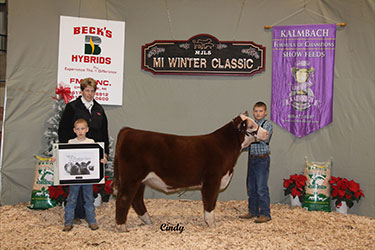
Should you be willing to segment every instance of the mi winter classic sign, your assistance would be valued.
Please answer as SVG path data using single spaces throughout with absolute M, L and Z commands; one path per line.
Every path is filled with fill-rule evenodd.
M 73 97 L 80 96 L 80 80 L 84 78 L 91 77 L 98 81 L 95 100 L 104 105 L 122 105 L 123 68 L 124 54 L 125 22 L 74 17 L 60 16 L 60 23 L 59 51 L 58 72 L 58 85 L 69 86 L 72 92 Z
M 156 74 L 179 74 L 202 75 L 237 75 L 250 76 L 265 70 L 265 48 L 262 46 L 250 41 L 243 42 L 225 41 L 220 41 L 214 36 L 207 34 L 199 34 L 185 41 L 167 40 L 158 40 L 142 46 L 142 69 Z

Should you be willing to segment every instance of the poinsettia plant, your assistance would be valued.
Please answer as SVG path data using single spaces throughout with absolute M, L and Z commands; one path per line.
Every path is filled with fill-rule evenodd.
M 66 205 L 66 201 L 69 194 L 69 185 L 60 185 L 56 186 L 48 186 L 49 195 L 51 199 L 55 201 L 57 205 L 62 205 L 62 204 Z M 112 190 L 111 186 L 112 180 L 110 180 L 108 176 L 105 176 L 105 184 L 94 184 L 93 187 L 93 194 L 95 198 L 98 196 L 98 192 L 100 195 L 101 193 L 102 201 L 107 202 L 108 202 L 110 195 L 111 193 L 112 195 Z
M 105 183 L 103 184 L 94 184 L 93 186 L 94 198 L 98 198 L 98 194 L 100 194 L 102 198 L 102 201 L 107 202 L 108 202 L 109 198 L 112 193 L 112 189 L 111 185 L 112 181 L 108 176 L 105 176 Z
M 360 188 L 360 184 L 356 182 L 353 180 L 349 180 L 345 178 L 337 177 L 332 176 L 330 182 L 329 182 L 331 186 L 331 196 L 332 200 L 336 199 L 335 204 L 339 208 L 344 200 L 349 208 L 350 208 L 354 205 L 354 201 L 360 202 L 359 201 L 361 197 L 361 196 L 365 197 L 363 192 Z
M 51 199 L 56 201 L 56 204 L 61 206 L 63 203 L 65 206 L 67 198 L 69 194 L 69 186 L 61 185 L 57 186 L 48 186 L 49 195 Z
M 284 181 L 283 185 L 284 187 L 284 195 L 288 195 L 290 194 L 294 199 L 297 195 L 299 198 L 300 202 L 302 202 L 305 194 L 305 183 L 307 179 L 306 176 L 305 176 L 301 174 L 300 175 L 294 174 L 295 175 L 290 175 L 289 179 L 283 179 Z

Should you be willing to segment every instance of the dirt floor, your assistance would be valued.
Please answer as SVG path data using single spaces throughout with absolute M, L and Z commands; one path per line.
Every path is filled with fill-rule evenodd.
M 125 233 L 116 232 L 114 219 L 115 203 L 113 199 L 96 208 L 97 220 L 100 228 L 95 231 L 90 230 L 85 222 L 76 226 L 69 232 L 62 232 L 64 211 L 62 207 L 57 207 L 46 210 L 29 210 L 26 203 L 11 206 L 7 205 L 0 207 L 0 249 L 375 249 L 375 218 L 354 215 L 345 215 L 334 212 L 309 212 L 298 207 L 293 209 L 289 205 L 271 204 L 272 221 L 258 225 L 251 220 L 242 220 L 237 217 L 246 211 L 247 201 L 236 201 L 218 202 L 215 210 L 216 228 L 208 228 L 204 222 L 202 202 L 198 201 L 151 199 L 144 201 L 153 221 L 153 225 L 143 225 L 132 208 L 128 217 L 128 223 L 129 232 Z

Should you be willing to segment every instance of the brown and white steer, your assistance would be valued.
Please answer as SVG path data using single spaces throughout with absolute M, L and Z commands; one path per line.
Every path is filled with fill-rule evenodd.
M 117 189 L 116 212 L 116 223 L 119 231 L 127 231 L 125 222 L 131 204 L 140 219 L 146 224 L 151 224 L 151 219 L 146 209 L 143 198 L 146 185 L 166 193 L 175 192 L 180 189 L 195 188 L 201 189 L 204 211 L 204 219 L 208 226 L 214 226 L 214 211 L 219 191 L 225 188 L 231 179 L 234 167 L 241 150 L 255 141 L 254 135 L 261 140 L 267 139 L 268 135 L 267 131 L 260 127 L 248 116 L 241 114 L 219 129 L 209 134 L 196 136 L 182 136 L 139 130 L 127 127 L 122 129 L 118 135 L 115 155 L 113 188 Z

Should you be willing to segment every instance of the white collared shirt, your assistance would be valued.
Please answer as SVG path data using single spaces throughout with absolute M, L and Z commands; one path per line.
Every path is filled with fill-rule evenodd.
M 70 144 L 74 144 L 87 143 L 95 143 L 95 141 L 94 140 L 89 138 L 84 138 L 86 139 L 82 141 L 78 140 L 78 137 L 77 137 L 73 139 L 71 139 L 67 142 Z
M 85 106 L 89 111 L 91 114 L 91 110 L 93 105 L 93 100 L 90 102 L 89 102 L 82 96 L 81 100 Z

